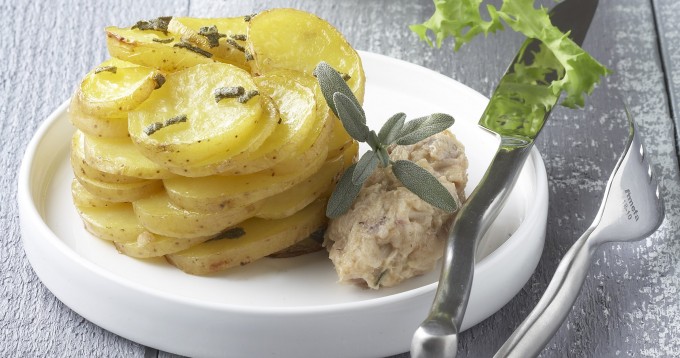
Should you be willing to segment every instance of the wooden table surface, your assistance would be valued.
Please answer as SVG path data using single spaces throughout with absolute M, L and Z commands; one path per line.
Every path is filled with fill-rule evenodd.
M 606 245 L 598 251 L 580 296 L 566 322 L 540 357 L 679 357 L 680 353 L 680 197 L 676 126 L 680 110 L 680 22 L 675 18 L 680 11 L 680 0 L 602 0 L 584 47 L 613 71 L 588 100 L 584 110 L 556 109 L 537 144 L 545 162 L 549 181 L 550 204 L 545 248 L 537 270 L 518 295 L 499 312 L 462 334 L 459 357 L 490 357 L 540 298 L 562 255 L 592 221 L 607 180 L 625 142 L 626 125 L 619 99 L 625 99 L 639 124 L 661 182 L 668 216 L 659 231 L 642 242 Z M 357 49 L 374 52 L 422 65 L 453 78 L 488 96 L 523 39 L 509 31 L 474 41 L 454 56 L 449 43 L 441 49 L 431 49 L 419 41 L 406 25 L 423 21 L 433 13 L 432 0 L 252 1 L 175 0 L 171 1 L 20 1 L 0 0 L 3 23 L 0 27 L 0 133 L 2 141 L 0 184 L 0 232 L 5 233 L 0 241 L 0 357 L 138 357 L 173 356 L 124 339 L 90 323 L 57 300 L 37 279 L 24 253 L 21 242 L 16 195 L 18 170 L 26 145 L 40 123 L 73 92 L 83 75 L 107 56 L 102 28 L 108 25 L 128 26 L 137 20 L 166 15 L 203 16 L 234 16 L 252 13 L 270 7 L 295 7 L 315 13 L 337 26 Z

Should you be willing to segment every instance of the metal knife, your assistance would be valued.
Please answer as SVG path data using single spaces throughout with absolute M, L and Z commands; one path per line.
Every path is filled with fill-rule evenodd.
M 547 68 L 530 71 L 522 71 L 534 62 L 535 57 L 544 55 L 540 41 L 529 39 L 524 44 L 502 78 L 478 124 L 500 138 L 500 146 L 484 176 L 457 215 L 450 230 L 438 287 L 429 315 L 414 334 L 411 347 L 411 356 L 415 358 L 456 357 L 458 336 L 467 306 L 474 274 L 474 259 L 482 238 L 502 207 L 516 181 L 536 138 L 550 114 L 550 108 L 558 102 L 559 95 L 550 96 L 551 92 L 547 85 L 558 76 L 558 69 Z M 552 23 L 563 32 L 570 31 L 569 37 L 577 44 L 582 44 L 597 7 L 598 0 L 565 0 L 554 7 L 550 13 Z M 535 103 L 539 97 L 542 105 Z

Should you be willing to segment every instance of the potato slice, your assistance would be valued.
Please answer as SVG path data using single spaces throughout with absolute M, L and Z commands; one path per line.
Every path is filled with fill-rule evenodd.
M 137 219 L 130 203 L 117 203 L 114 205 L 110 205 L 106 207 L 97 207 L 77 206 L 78 211 L 84 223 L 86 230 L 98 238 L 109 241 L 124 242 L 136 241 L 138 236 L 144 230 Z
M 119 205 L 117 203 L 101 199 L 93 195 L 88 191 L 74 178 L 71 185 L 71 192 L 73 201 L 75 206 L 78 207 L 102 208 Z
M 118 119 L 127 117 L 127 112 L 133 109 L 146 100 L 153 91 L 164 83 L 164 76 L 156 69 L 136 65 L 117 59 L 109 59 L 87 74 L 81 83 L 76 95 L 83 112 L 97 117 Z
M 177 238 L 157 235 L 144 231 L 133 241 L 129 241 L 113 242 L 119 252 L 128 256 L 138 258 L 147 258 L 158 257 L 178 252 L 186 249 L 206 241 L 211 237 L 181 238 Z
M 71 165 L 74 172 L 79 172 L 82 176 L 94 179 L 95 180 L 110 183 L 133 183 L 146 181 L 144 179 L 116 174 L 107 173 L 91 166 L 86 160 L 84 152 L 84 134 L 77 130 L 72 136 L 70 156 Z
M 266 141 L 279 125 L 281 121 L 278 109 L 271 98 L 265 94 L 260 94 L 259 96 L 262 103 L 263 111 L 261 117 L 253 124 L 258 128 L 254 132 L 250 134 L 250 148 L 254 150 L 259 147 Z M 217 174 L 222 174 L 224 167 L 232 166 L 234 162 L 238 161 L 237 157 L 242 157 L 246 152 L 231 158 L 227 156 L 226 160 L 220 152 L 215 156 L 196 163 L 184 165 L 177 167 L 173 166 L 169 166 L 169 170 L 180 175 L 190 177 L 199 177 Z
M 257 213 L 256 217 L 267 219 L 279 219 L 291 216 L 311 203 L 328 191 L 337 181 L 344 168 L 344 159 L 341 155 L 337 157 L 327 160 L 319 170 L 311 176 L 287 190 L 264 200 L 261 208 Z
M 327 22 L 312 14 L 298 10 L 297 9 L 273 9 L 261 12 L 250 20 L 248 29 L 247 48 L 255 59 L 250 63 L 255 74 L 267 73 L 277 68 L 282 68 L 296 70 L 311 75 L 319 62 L 324 61 L 328 63 L 339 72 L 349 75 L 348 85 L 358 99 L 362 103 L 364 95 L 365 77 L 360 57 L 339 31 Z
M 254 173 L 271 167 L 289 158 L 297 156 L 306 151 L 313 145 L 325 123 L 325 118 L 316 116 L 317 101 L 313 88 L 303 83 L 305 77 L 310 77 L 314 83 L 313 77 L 291 71 L 278 71 L 275 73 L 264 75 L 255 79 L 260 90 L 270 96 L 278 108 L 281 121 L 269 138 L 256 150 L 243 153 L 221 167 L 220 172 L 225 175 L 238 175 Z
M 203 18 L 181 17 L 173 17 L 168 24 L 168 31 L 180 35 L 180 37 L 202 49 L 211 53 L 217 58 L 245 69 L 249 69 L 243 49 L 246 43 L 240 38 L 246 36 L 248 23 L 244 19 L 244 17 L 220 18 Z M 207 34 L 206 30 L 211 31 L 213 25 L 216 29 L 218 34 L 210 35 Z
M 133 208 L 142 225 L 149 231 L 156 234 L 180 238 L 193 238 L 201 236 L 210 236 L 218 234 L 227 228 L 251 217 L 257 213 L 261 205 L 257 202 L 246 206 L 217 211 L 203 212 L 190 211 L 178 208 L 170 202 L 166 192 L 160 192 L 154 195 L 133 202 Z
M 205 212 L 221 210 L 248 205 L 279 193 L 303 181 L 317 171 L 324 163 L 327 152 L 327 142 L 331 126 L 327 124 L 315 143 L 309 150 L 299 157 L 293 157 L 267 170 L 252 174 L 232 176 L 223 176 L 219 175 L 196 178 L 178 177 L 164 180 L 164 185 L 172 203 L 181 208 L 188 210 Z
M 74 126 L 81 131 L 95 137 L 128 137 L 127 114 L 123 117 L 119 118 L 109 118 L 97 117 L 91 114 L 84 112 L 80 103 L 78 96 L 74 95 L 70 103 L 68 111 L 69 119 Z
M 84 158 L 88 165 L 101 172 L 118 177 L 129 177 L 145 179 L 161 179 L 170 178 L 176 176 L 167 169 L 143 156 L 132 142 L 130 138 L 99 138 L 86 135 L 83 135 L 83 148 Z
M 217 101 L 214 94 L 216 89 L 240 86 L 246 92 L 257 90 L 256 86 L 248 72 L 230 64 L 216 63 L 195 66 L 180 72 L 169 74 L 163 87 L 155 91 L 150 98 L 135 110 L 130 112 L 128 118 L 129 133 L 140 151 L 148 158 L 161 165 L 179 170 L 209 161 L 225 161 L 249 149 L 258 139 L 257 133 L 263 110 L 260 96 L 255 96 L 243 104 L 236 98 L 228 98 Z
M 344 168 L 347 168 L 357 161 L 359 157 L 358 154 L 359 149 L 359 145 L 357 141 L 352 141 L 344 147 L 343 147 L 340 153 L 344 159 Z
M 131 202 L 145 197 L 157 192 L 163 188 L 163 182 L 160 180 L 144 180 L 139 182 L 123 183 L 110 183 L 101 181 L 85 176 L 82 172 L 74 171 L 75 177 L 82 186 L 95 197 L 102 200 L 113 202 Z
M 221 271 L 234 266 L 244 265 L 278 251 L 306 238 L 326 223 L 325 210 L 325 203 L 319 201 L 311 204 L 294 215 L 284 219 L 270 220 L 255 218 L 242 222 L 234 231 L 244 235 L 233 238 L 227 238 L 210 240 L 183 251 L 166 256 L 167 261 L 186 272 L 192 274 L 201 275 Z
M 185 69 L 199 64 L 212 63 L 216 62 L 211 53 L 206 52 L 200 49 L 187 47 L 179 35 L 160 31 L 113 27 L 107 27 L 105 31 L 107 36 L 107 45 L 110 55 L 119 59 L 166 72 L 173 72 Z

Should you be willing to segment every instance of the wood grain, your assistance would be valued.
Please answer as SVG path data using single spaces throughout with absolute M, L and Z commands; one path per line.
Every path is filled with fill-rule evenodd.
M 662 61 L 666 75 L 667 89 L 668 95 L 670 99 L 670 107 L 676 129 L 676 143 L 679 137 L 678 127 L 680 124 L 679 112 L 680 114 L 680 23 L 677 19 L 677 14 L 680 13 L 680 2 L 671 0 L 652 0 L 656 23 L 659 43 L 661 50 Z
M 654 166 L 662 181 L 668 216 L 659 232 L 642 242 L 610 245 L 600 249 L 580 297 L 567 321 L 540 357 L 680 357 L 680 253 L 680 188 L 674 127 L 668 93 L 680 93 L 680 28 L 677 24 L 678 3 L 673 0 L 602 0 L 584 47 L 614 71 L 594 92 L 583 110 L 556 109 L 537 144 L 545 162 L 549 179 L 550 205 L 545 249 L 537 270 L 519 294 L 499 312 L 462 335 L 459 357 L 487 357 L 493 354 L 539 299 L 562 256 L 593 219 L 606 181 L 624 145 L 626 129 L 620 98 L 628 103 L 641 128 Z M 0 243 L 0 357 L 50 356 L 154 357 L 156 352 L 97 327 L 69 310 L 44 288 L 31 269 L 21 246 L 16 199 L 16 175 L 24 148 L 39 123 L 73 91 L 82 75 L 106 56 L 102 28 L 107 25 L 128 25 L 139 19 L 169 14 L 200 16 L 235 16 L 273 7 L 295 7 L 315 13 L 337 26 L 357 49 L 384 54 L 428 67 L 455 79 L 488 96 L 523 39 L 509 31 L 474 41 L 454 55 L 448 42 L 442 49 L 431 49 L 405 27 L 424 20 L 434 11 L 430 0 L 258 1 L 214 1 L 202 0 L 165 2 L 99 1 L 96 6 L 87 1 L 12 2 L 0 1 L 6 23 L 0 29 L 0 109 L 2 146 L 0 182 L 6 190 L 0 191 L 1 230 L 6 236 Z M 169 353 L 160 352 L 159 357 L 177 357 Z M 665 47 L 661 57 L 658 38 Z M 540 2 L 551 7 L 550 0 Z

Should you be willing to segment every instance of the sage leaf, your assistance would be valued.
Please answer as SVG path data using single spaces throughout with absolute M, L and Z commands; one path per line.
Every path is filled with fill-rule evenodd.
M 390 164 L 390 158 L 388 153 L 385 147 L 383 146 L 382 146 L 376 149 L 376 155 L 380 162 L 382 167 L 385 168 Z
M 337 92 L 333 96 L 333 102 L 335 105 L 338 112 L 338 116 L 348 134 L 358 141 L 365 142 L 370 132 L 366 124 L 366 120 L 365 115 L 360 105 L 358 105 L 343 93 Z
M 394 142 L 399 145 L 411 145 L 440 132 L 452 126 L 455 121 L 454 118 L 449 115 L 440 113 L 435 113 L 428 116 L 415 119 L 406 123 L 402 129 L 400 137 Z
M 414 163 L 407 160 L 397 160 L 392 165 L 392 170 L 397 179 L 408 189 L 426 202 L 447 212 L 452 213 L 456 211 L 458 207 L 456 202 L 453 197 L 445 187 L 428 171 Z
M 375 131 L 371 130 L 370 131 L 366 139 L 366 143 L 375 151 L 380 147 L 382 147 L 382 146 Z
M 352 176 L 357 164 L 355 163 L 346 169 L 335 188 L 328 202 L 326 210 L 326 217 L 333 219 L 338 217 L 345 213 L 351 206 L 358 195 L 362 185 L 356 185 L 352 183 Z
M 405 113 L 397 113 L 388 119 L 385 123 L 380 130 L 378 134 L 378 138 L 381 143 L 385 145 L 389 145 L 393 143 L 399 136 L 404 125 L 406 117 Z
M 362 155 L 360 159 L 356 164 L 352 177 L 352 183 L 356 185 L 363 185 L 367 178 L 371 175 L 378 165 L 379 159 L 375 151 L 369 150 Z
M 340 117 L 333 99 L 334 94 L 340 92 L 352 100 L 362 113 L 363 122 L 365 125 L 366 121 L 364 111 L 360 104 L 348 86 L 346 82 L 339 73 L 326 62 L 320 62 L 316 67 L 313 73 L 316 77 L 323 95 L 329 107 L 337 117 Z

